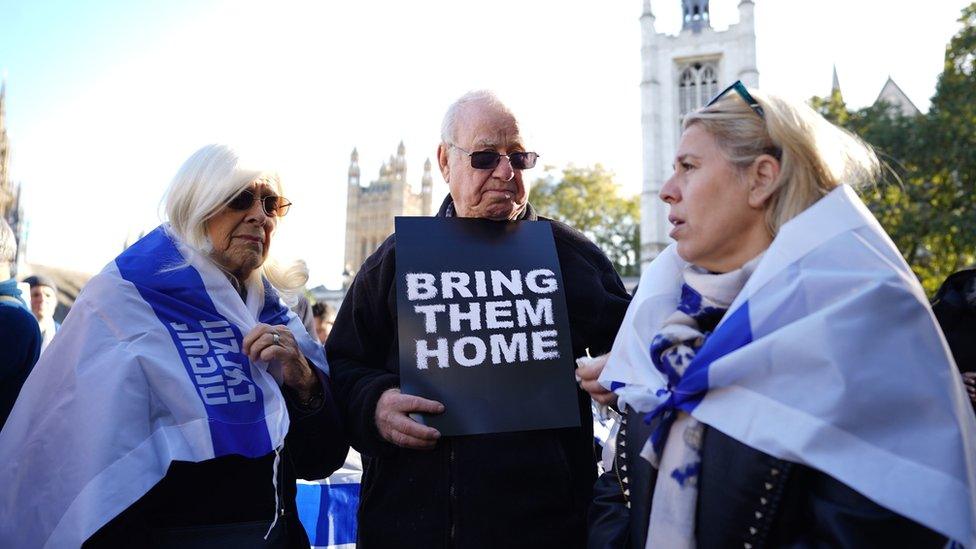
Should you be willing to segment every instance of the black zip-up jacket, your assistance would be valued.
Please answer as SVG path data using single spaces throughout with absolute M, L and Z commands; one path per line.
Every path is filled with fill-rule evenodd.
M 363 454 L 364 471 L 358 520 L 359 547 L 366 549 L 392 547 L 404 548 L 473 547 L 582 547 L 585 543 L 585 516 L 596 476 L 590 398 L 579 391 L 580 428 L 563 429 L 442 438 L 432 451 L 412 450 L 394 446 L 381 438 L 375 423 L 375 407 L 382 392 L 399 384 L 395 270 L 395 239 L 392 235 L 364 262 L 344 300 L 326 346 L 336 394 L 351 444 Z M 582 234 L 559 222 L 551 223 L 565 289 L 574 357 L 584 356 L 587 348 L 595 356 L 609 351 L 630 299 L 608 258 Z M 452 203 L 448 196 L 437 216 L 444 216 Z M 539 220 L 530 205 L 522 219 Z

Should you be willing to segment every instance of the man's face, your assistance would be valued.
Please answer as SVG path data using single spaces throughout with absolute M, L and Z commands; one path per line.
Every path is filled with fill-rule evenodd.
M 522 177 L 522 171 L 513 169 L 508 157 L 501 157 L 498 165 L 493 169 L 478 169 L 471 167 L 471 158 L 457 147 L 471 152 L 492 151 L 503 154 L 525 151 L 521 138 L 517 121 L 510 115 L 486 105 L 476 103 L 465 106 L 458 114 L 454 147 L 443 144 L 438 148 L 438 159 L 442 174 L 449 187 L 458 216 L 499 220 L 511 220 L 517 218 L 526 208 L 528 192 Z
M 49 286 L 38 285 L 31 288 L 30 294 L 31 298 L 31 308 L 34 315 L 39 321 L 52 318 L 57 304 L 57 299 L 56 292 Z

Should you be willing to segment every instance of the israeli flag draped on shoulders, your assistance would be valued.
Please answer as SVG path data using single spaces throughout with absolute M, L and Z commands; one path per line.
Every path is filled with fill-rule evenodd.
M 280 378 L 280 364 L 251 363 L 241 349 L 242 338 L 258 323 L 289 326 L 307 359 L 328 374 L 323 348 L 308 335 L 299 318 L 286 307 L 270 284 L 256 276 L 248 282 L 246 304 L 225 276 L 211 261 L 176 241 L 162 225 L 128 249 L 87 284 L 54 341 L 33 369 L 0 436 L 0 545 L 4 547 L 76 547 L 152 488 L 165 474 L 171 461 L 201 461 L 232 454 L 258 458 L 281 448 L 290 422 L 276 378 Z
M 684 263 L 671 245 L 645 270 L 599 382 L 617 393 L 620 401 L 643 413 L 666 408 L 683 410 L 706 424 L 762 452 L 821 470 L 876 502 L 968 546 L 976 546 L 976 423 L 953 361 L 919 283 L 885 232 L 849 186 L 844 184 L 784 225 L 722 320 L 694 359 L 677 387 L 668 388 L 666 379 L 652 366 L 649 354 L 650 341 L 679 303 Z

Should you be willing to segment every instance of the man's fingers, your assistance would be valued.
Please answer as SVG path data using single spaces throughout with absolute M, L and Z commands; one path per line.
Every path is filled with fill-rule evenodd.
M 383 426 L 384 436 L 391 442 L 401 447 L 424 449 L 433 448 L 441 435 L 437 430 L 420 424 L 403 414 L 393 413 Z
M 436 445 L 436 441 L 433 441 L 414 437 L 399 431 L 393 431 L 391 438 L 391 442 L 401 447 L 417 449 L 433 449 Z
M 402 412 L 410 413 L 414 412 L 438 414 L 444 412 L 444 406 L 439 402 L 427 399 L 414 395 L 397 394 L 392 404 L 395 409 Z
M 392 420 L 391 425 L 393 431 L 402 433 L 414 438 L 431 441 L 437 441 L 440 437 L 440 432 L 433 428 L 423 425 L 404 415 L 399 415 Z

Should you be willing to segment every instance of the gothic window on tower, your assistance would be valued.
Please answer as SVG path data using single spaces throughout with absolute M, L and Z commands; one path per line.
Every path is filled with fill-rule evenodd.
M 699 108 L 718 92 L 717 70 L 714 62 L 694 62 L 684 66 L 681 70 L 678 85 L 679 126 L 685 115 Z
M 682 71 L 679 83 L 679 99 L 680 119 L 697 107 L 697 80 L 694 68 L 689 66 Z
M 705 64 L 700 71 L 700 76 L 701 104 L 704 104 L 718 93 L 718 82 L 715 69 L 712 64 Z

